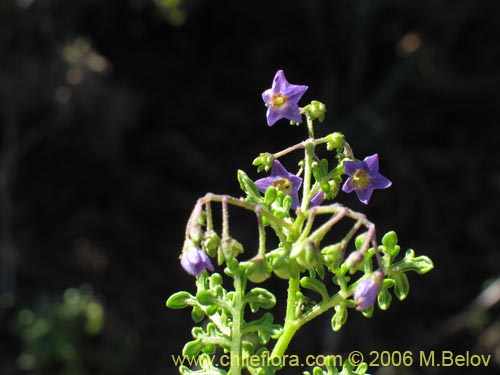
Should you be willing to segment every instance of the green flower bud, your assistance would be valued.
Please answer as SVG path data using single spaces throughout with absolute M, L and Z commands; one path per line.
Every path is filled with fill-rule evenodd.
M 311 120 L 315 120 L 317 119 L 321 122 L 325 121 L 324 120 L 326 111 L 326 107 L 324 103 L 314 100 L 312 102 L 304 107 L 305 111 L 307 111 Z
M 341 243 L 336 244 L 332 245 L 326 247 L 321 250 L 321 254 L 323 255 L 323 260 L 330 270 L 337 268 L 341 264 L 342 260 L 342 253 L 343 253 L 342 249 L 343 247 Z
M 272 267 L 273 271 L 279 278 L 287 280 L 291 277 L 298 272 L 298 267 L 297 263 L 293 260 L 291 260 L 289 256 L 283 251 L 279 251 L 271 255 L 269 261 Z
M 247 262 L 247 278 L 251 281 L 255 283 L 261 283 L 267 279 L 271 277 L 272 269 L 271 265 L 267 261 L 262 255 L 258 255 L 253 258 Z
M 329 181 L 328 182 L 328 191 L 324 191 L 326 190 L 321 185 L 322 190 L 326 193 L 326 198 L 329 199 L 334 199 L 337 195 L 340 189 L 340 185 L 335 180 L 331 180 Z
M 273 155 L 269 153 L 261 153 L 252 163 L 253 165 L 258 167 L 256 171 L 260 172 L 264 170 L 267 172 L 271 169 L 274 161 L 275 160 Z
M 335 132 L 327 136 L 327 150 L 332 151 L 332 150 L 336 150 L 338 152 L 342 152 L 345 146 L 345 142 L 344 135 L 339 132 Z
M 211 230 L 206 232 L 205 232 L 203 241 L 202 243 L 202 247 L 205 251 L 210 257 L 214 257 L 220 244 L 220 238 L 215 231 Z
M 266 189 L 264 197 L 264 202 L 266 205 L 270 205 L 276 200 L 277 196 L 277 191 L 275 187 L 271 186 L 270 187 Z
M 311 269 L 321 264 L 322 260 L 321 254 L 315 243 L 309 240 L 305 245 L 300 244 L 292 250 L 291 254 L 291 258 L 296 260 L 298 264 L 302 267 L 306 269 Z
M 222 254 L 223 254 L 226 261 L 226 262 L 234 258 L 239 254 L 244 252 L 244 250 L 242 244 L 233 238 L 229 237 L 227 237 L 222 239 L 221 246 Z

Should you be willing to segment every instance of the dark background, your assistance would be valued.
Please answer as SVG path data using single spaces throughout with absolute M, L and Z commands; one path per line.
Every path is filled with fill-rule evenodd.
M 1 247 L 0 374 L 57 374 L 63 367 L 58 359 L 49 360 L 47 367 L 23 371 L 19 357 L 27 345 L 16 332 L 17 315 L 25 308 L 40 312 L 58 301 L 67 288 L 91 284 L 95 298 L 105 307 L 106 322 L 102 333 L 90 338 L 77 332 L 81 374 L 172 374 L 176 372 L 169 355 L 178 354 L 190 335 L 191 320 L 188 311 L 166 310 L 165 299 L 179 289 L 193 290 L 193 279 L 182 271 L 177 259 L 182 246 L 184 226 L 196 199 L 208 191 L 240 195 L 235 170 L 242 168 L 254 178 L 258 177 L 250 162 L 261 152 L 275 152 L 305 138 L 305 129 L 288 126 L 285 120 L 268 129 L 260 93 L 269 87 L 275 72 L 283 68 L 290 83 L 309 85 L 302 104 L 317 98 L 327 104 L 328 116 L 318 133 L 343 132 L 359 158 L 379 152 L 382 173 L 393 181 L 392 189 L 376 192 L 368 208 L 342 193 L 341 201 L 367 213 L 380 232 L 396 229 L 403 249 L 411 247 L 435 260 L 435 270 L 424 276 L 411 275 L 411 291 L 404 304 L 396 300 L 387 312 L 376 311 L 371 320 L 353 312 L 341 334 L 331 333 L 327 316 L 299 334 L 289 352 L 302 354 L 375 350 L 452 351 L 493 355 L 492 364 L 486 368 L 371 368 L 371 374 L 498 374 L 500 358 L 499 288 L 490 288 L 490 303 L 477 305 L 472 314 L 463 314 L 486 287 L 500 276 L 500 255 L 497 241 L 500 209 L 500 165 L 498 149 L 500 138 L 500 5 L 499 1 L 437 0 L 234 1 L 2 0 L 0 4 L 0 243 Z

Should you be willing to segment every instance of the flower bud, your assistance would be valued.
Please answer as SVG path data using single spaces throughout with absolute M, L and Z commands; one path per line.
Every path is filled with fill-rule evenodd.
M 326 197 L 329 199 L 334 199 L 337 195 L 340 189 L 340 186 L 337 181 L 333 180 L 329 180 L 331 181 L 328 181 L 328 187 Z
M 356 309 L 359 311 L 365 310 L 369 308 L 374 304 L 376 299 L 383 280 L 383 274 L 379 271 L 375 271 L 372 275 L 360 281 L 355 290 L 354 295 L 354 300 L 357 306 Z
M 226 260 L 227 261 L 236 257 L 239 254 L 244 252 L 242 244 L 233 238 L 229 237 L 222 239 L 221 246 L 222 252 Z
M 342 255 L 342 243 L 336 243 L 338 244 L 331 245 L 326 247 L 321 250 L 321 254 L 323 255 L 323 260 L 324 262 L 330 270 L 337 268 L 340 264 L 343 258 Z
M 291 257 L 295 259 L 300 266 L 306 269 L 311 269 L 321 264 L 322 260 L 321 254 L 314 242 L 308 241 L 305 245 L 301 244 L 297 247 L 293 249 L 291 253 Z
M 251 281 L 255 283 L 261 283 L 270 277 L 271 277 L 272 267 L 262 255 L 258 255 L 248 261 L 247 278 Z
M 310 201 L 309 206 L 310 208 L 315 207 L 321 205 L 324 201 L 324 194 L 322 190 L 320 190 L 314 195 Z
M 315 120 L 317 119 L 321 122 L 323 122 L 325 117 L 326 109 L 326 107 L 324 103 L 314 100 L 309 104 L 304 107 L 304 108 L 308 113 L 311 120 Z
M 357 271 L 358 268 L 364 258 L 363 254 L 361 251 L 357 250 L 358 251 L 353 251 L 347 258 L 345 262 L 345 264 L 347 268 L 351 274 Z
M 335 132 L 327 136 L 327 150 L 331 151 L 333 150 L 337 150 L 335 151 L 340 152 L 344 149 L 345 145 L 344 135 L 339 132 Z
M 211 257 L 215 256 L 218 248 L 220 244 L 220 238 L 215 231 L 211 230 L 206 232 L 205 231 L 204 238 L 202 244 L 203 249 L 207 252 L 207 254 Z
M 273 254 L 269 260 L 272 267 L 273 271 L 279 278 L 287 280 L 294 274 L 298 273 L 298 267 L 296 262 L 291 260 L 288 254 L 283 251 L 280 251 Z
M 189 233 L 189 238 L 193 241 L 197 243 L 199 243 L 201 240 L 203 236 L 203 232 L 200 225 L 198 223 L 194 223 L 188 226 L 190 227 L 188 229 Z
M 214 269 L 210 259 L 206 253 L 200 249 L 194 247 L 190 247 L 182 253 L 181 264 L 185 271 L 192 276 L 196 276 L 200 275 L 203 271 L 208 270 L 213 271 Z

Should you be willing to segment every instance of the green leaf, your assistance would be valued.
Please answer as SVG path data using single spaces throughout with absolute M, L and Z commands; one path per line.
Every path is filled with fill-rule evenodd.
M 390 231 L 383 236 L 382 241 L 383 246 L 382 247 L 381 251 L 388 255 L 392 260 L 396 257 L 400 250 L 400 246 L 397 245 L 398 241 L 398 239 L 397 235 L 394 231 Z
M 183 356 L 192 357 L 194 357 L 198 355 L 202 350 L 204 346 L 204 345 L 201 338 L 197 339 L 186 343 L 182 351 Z
M 401 272 L 394 272 L 396 273 L 391 273 L 391 278 L 395 281 L 394 290 L 395 295 L 397 296 L 399 300 L 404 300 L 407 296 L 409 292 L 409 282 L 407 277 L 405 273 Z
M 329 295 L 327 290 L 323 282 L 314 278 L 308 277 L 303 277 L 300 281 L 300 285 L 305 288 L 316 292 L 322 296 L 323 300 L 328 299 Z
M 204 319 L 205 315 L 205 314 L 202 309 L 198 306 L 193 306 L 193 308 L 191 312 L 191 316 L 194 322 L 197 323 L 201 322 Z
M 253 313 L 257 312 L 259 308 L 269 309 L 275 306 L 276 302 L 276 297 L 270 292 L 265 289 L 261 288 L 254 288 L 246 294 L 243 301 L 249 304 Z
M 271 338 L 276 339 L 281 333 L 282 327 L 278 324 L 273 324 L 273 315 L 270 313 L 265 313 L 261 318 L 245 324 L 243 328 L 243 333 L 257 332 L 259 339 L 260 344 L 264 345 L 268 343 Z
M 189 293 L 185 291 L 181 291 L 176 293 L 169 297 L 166 303 L 166 306 L 172 309 L 180 309 L 184 308 L 188 306 L 188 301 L 194 297 Z
M 381 310 L 386 310 L 389 308 L 392 301 L 392 296 L 388 289 L 388 285 L 392 283 L 385 283 L 386 279 L 383 284 L 381 289 L 377 297 L 377 299 L 378 305 Z
M 417 272 L 419 274 L 424 274 L 428 272 L 434 268 L 433 262 L 430 258 L 426 256 L 422 256 L 416 257 L 415 256 L 414 250 L 410 249 L 406 252 L 404 259 L 399 262 L 395 263 L 391 268 L 400 271 L 404 272 L 413 271 Z
M 374 306 L 373 305 L 371 306 L 370 307 L 366 309 L 361 311 L 361 313 L 362 313 L 364 317 L 369 318 L 373 315 L 374 310 Z
M 345 304 L 344 305 L 343 303 L 336 306 L 335 307 L 335 311 L 336 311 L 331 320 L 332 330 L 336 332 L 340 330 L 345 323 L 346 323 L 348 315 L 348 311 Z
M 248 198 L 250 198 L 250 201 L 257 202 L 261 201 L 261 196 L 259 191 L 253 180 L 249 178 L 247 174 L 243 171 L 242 170 L 238 170 L 237 176 L 241 189 L 246 193 Z
M 217 298 L 212 294 L 212 292 L 205 290 L 201 290 L 203 291 L 199 291 L 196 295 L 196 298 L 201 305 L 206 306 L 211 305 L 217 302 Z

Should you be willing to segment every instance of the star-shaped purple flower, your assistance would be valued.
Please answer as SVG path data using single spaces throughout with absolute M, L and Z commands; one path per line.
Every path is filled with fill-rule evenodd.
M 299 205 L 298 189 L 300 189 L 303 179 L 287 171 L 281 163 L 277 160 L 275 160 L 271 169 L 271 176 L 257 180 L 255 184 L 261 193 L 265 193 L 268 187 L 272 186 L 288 195 L 292 197 L 292 204 L 291 208 L 295 210 Z
M 298 102 L 308 88 L 307 86 L 290 84 L 286 79 L 283 71 L 279 70 L 275 75 L 273 82 L 272 87 L 262 93 L 262 98 L 268 107 L 267 114 L 266 114 L 268 126 L 274 125 L 279 119 L 283 118 L 300 123 L 302 119 L 299 109 Z
M 213 271 L 214 269 L 210 259 L 206 253 L 198 248 L 192 247 L 183 252 L 181 259 L 181 264 L 185 271 L 192 276 L 196 276 L 200 275 L 203 271 L 207 270 Z
M 392 182 L 378 172 L 378 153 L 365 158 L 364 160 L 359 162 L 353 161 L 344 161 L 343 165 L 345 173 L 349 176 L 342 188 L 344 192 L 349 193 L 355 190 L 359 200 L 367 205 L 374 189 L 384 189 L 391 186 Z

